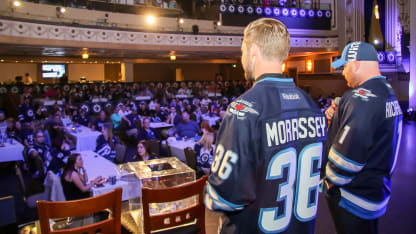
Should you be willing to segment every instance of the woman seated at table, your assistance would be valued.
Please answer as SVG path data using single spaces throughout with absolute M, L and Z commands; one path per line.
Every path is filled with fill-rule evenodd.
M 135 160 L 140 161 L 144 161 L 151 160 L 159 158 L 158 157 L 150 153 L 151 151 L 150 144 L 145 140 L 141 140 L 137 145 L 137 155 L 135 156 L 134 157 Z
M 114 161 L 116 155 L 115 148 L 116 144 L 119 144 L 119 141 L 116 136 L 113 135 L 112 127 L 112 123 L 105 123 L 102 128 L 102 134 L 98 136 L 97 140 L 96 141 L 96 148 L 95 152 L 101 156 L 102 156 L 111 161 Z
M 100 183 L 102 179 L 100 176 L 94 179 L 88 183 L 88 176 L 83 164 L 82 156 L 79 154 L 73 154 L 69 156 L 68 160 L 61 177 L 61 182 L 65 196 L 66 200 L 76 200 L 85 198 L 89 197 L 89 192 L 90 188 L 96 184 Z
M 214 157 L 214 149 L 213 145 L 214 139 L 214 134 L 212 129 L 207 129 L 204 133 L 201 139 L 195 144 L 194 149 L 196 153 L 197 157 L 196 156 L 197 162 L 197 173 L 201 176 L 204 174 L 209 174 L 210 172 L 211 165 L 213 161 Z

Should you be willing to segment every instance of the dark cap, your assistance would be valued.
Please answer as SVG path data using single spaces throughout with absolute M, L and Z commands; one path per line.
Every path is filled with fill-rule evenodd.
M 344 65 L 348 62 L 353 61 L 378 61 L 378 55 L 376 50 L 371 44 L 364 42 L 359 41 L 355 41 L 348 44 L 344 49 L 342 53 L 341 58 L 335 61 L 331 64 L 332 67 L 337 68 L 338 68 Z

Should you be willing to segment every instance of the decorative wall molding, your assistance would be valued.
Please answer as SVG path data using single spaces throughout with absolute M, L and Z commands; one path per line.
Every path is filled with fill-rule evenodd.
M 344 11 L 345 17 L 345 37 L 346 43 L 348 43 L 352 41 L 362 41 L 364 36 L 364 1 L 358 0 L 348 0 L 344 1 L 345 5 L 345 13 Z
M 101 42 L 106 43 L 129 44 L 168 46 L 193 46 L 226 47 L 240 47 L 243 39 L 241 35 L 205 35 L 199 34 L 195 35 L 191 34 L 155 33 L 148 32 L 126 31 L 86 28 L 35 23 L 7 20 L 0 19 L 0 35 L 8 36 L 34 38 L 56 40 L 64 40 L 84 42 Z M 296 36 L 291 38 L 291 47 L 338 48 L 338 37 L 301 37 Z

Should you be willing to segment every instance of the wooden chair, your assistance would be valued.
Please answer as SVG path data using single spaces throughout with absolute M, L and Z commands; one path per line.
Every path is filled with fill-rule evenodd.
M 18 186 L 21 193 L 22 194 L 25 205 L 29 208 L 35 208 L 36 206 L 36 202 L 39 200 L 48 200 L 48 196 L 50 191 L 48 187 L 43 188 L 41 183 L 37 183 L 33 181 L 32 182 L 31 184 L 27 185 L 23 176 L 20 166 L 16 165 L 15 167 L 16 175 L 18 183 Z
M 187 161 L 187 163 L 190 167 L 196 171 L 197 170 L 197 166 L 196 153 L 192 148 L 188 147 L 184 149 L 185 156 Z
M 115 148 L 116 154 L 115 161 L 117 164 L 124 163 L 126 151 L 127 147 L 124 145 L 120 144 L 116 144 Z
M 204 199 L 204 187 L 208 177 L 207 175 L 194 182 L 174 187 L 163 189 L 156 189 L 142 188 L 142 196 L 144 233 L 149 234 L 153 231 L 164 229 L 170 229 L 165 232 L 167 233 L 185 232 L 187 233 L 191 230 L 192 233 L 196 232 L 201 234 L 205 234 L 205 209 L 203 201 Z M 149 203 L 159 203 L 170 202 L 184 199 L 198 194 L 198 204 L 195 205 L 182 210 L 156 215 L 149 215 Z M 192 225 L 186 225 L 194 222 L 195 221 L 197 222 Z M 165 233 L 163 231 L 156 233 Z M 196 224 L 196 228 L 194 231 L 195 226 Z
M 0 212 L 0 233 L 17 233 L 17 227 L 15 205 L 14 197 L 12 196 L 9 196 L 5 197 L 1 197 L 0 200 L 0 208 L 3 212 Z
M 149 146 L 150 144 L 151 153 L 159 157 L 160 155 L 160 144 L 161 144 L 159 140 L 153 139 L 152 140 L 148 140 Z
M 84 233 L 114 233 L 121 234 L 121 205 L 122 189 L 118 188 L 113 191 L 99 196 L 84 199 L 62 202 L 56 202 L 38 201 L 37 206 L 41 229 L 42 234 L 57 233 L 79 234 Z M 105 220 L 85 226 L 65 230 L 53 231 L 50 230 L 49 219 L 81 216 L 101 211 L 112 207 L 112 216 Z

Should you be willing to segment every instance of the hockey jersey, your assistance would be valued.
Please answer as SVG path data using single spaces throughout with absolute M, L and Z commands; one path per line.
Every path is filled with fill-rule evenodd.
M 19 121 L 24 122 L 30 122 L 33 120 L 35 120 L 35 113 L 33 109 L 30 105 L 26 104 L 20 104 L 18 108 L 18 117 Z
M 96 147 L 95 152 L 101 156 L 111 161 L 114 161 L 116 156 L 116 153 L 115 148 L 111 148 L 110 144 L 109 143 L 105 138 L 104 135 L 99 135 L 96 141 Z M 113 136 L 112 141 L 112 142 L 114 145 L 119 144 L 119 139 L 118 141 L 117 137 Z
M 295 86 L 293 79 L 285 78 L 280 74 L 263 74 L 253 87 L 229 105 L 224 119 L 218 132 L 215 156 L 211 169 L 212 173 L 209 177 L 205 195 L 205 206 L 211 210 L 225 212 L 221 224 L 221 233 L 313 233 L 317 208 L 321 161 L 326 132 L 326 120 L 313 99 L 300 89 Z
M 393 89 L 383 76 L 378 76 L 367 81 L 352 90 L 345 93 L 341 100 L 328 129 L 328 139 L 325 151 L 327 159 L 325 170 L 326 178 L 335 185 L 339 187 L 341 198 L 339 205 L 351 213 L 363 219 L 372 219 L 377 218 L 384 214 L 390 197 L 391 176 L 395 166 L 400 143 L 402 124 L 402 112 Z

